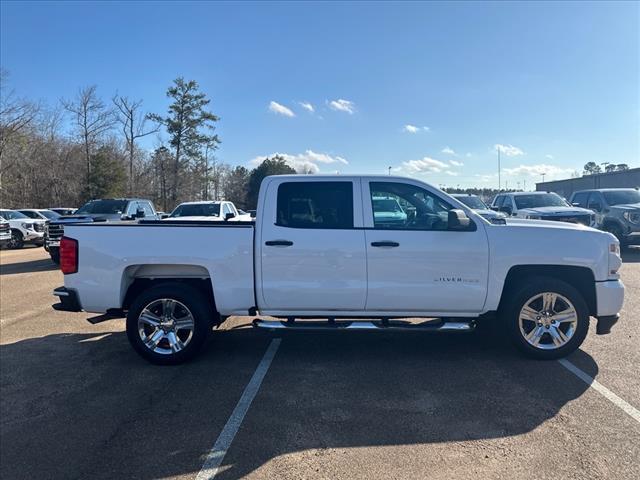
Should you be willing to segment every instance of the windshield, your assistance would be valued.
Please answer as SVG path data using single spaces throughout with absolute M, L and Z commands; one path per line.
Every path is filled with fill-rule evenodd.
M 22 219 L 26 219 L 30 218 L 20 212 L 8 210 L 0 211 L 0 215 L 4 218 L 8 220 Z
M 543 194 L 517 195 L 514 198 L 516 205 L 518 209 L 536 208 L 543 207 L 563 207 L 570 206 L 560 196 L 554 193 L 545 193 Z
M 640 192 L 636 190 L 621 190 L 617 191 L 608 191 L 602 192 L 606 200 L 607 204 L 612 205 L 619 205 L 640 203 Z
M 126 200 L 94 200 L 87 203 L 77 210 L 75 214 L 121 214 L 126 210 L 127 202 Z
M 390 199 L 373 199 L 373 207 L 375 212 L 402 212 L 402 209 L 396 200 Z
M 469 207 L 473 209 L 485 210 L 489 208 L 484 204 L 480 198 L 474 195 L 466 195 L 464 196 L 456 196 L 455 198 Z
M 40 210 L 39 213 L 46 217 L 46 218 L 51 220 L 56 219 L 61 216 L 57 213 L 49 210 Z
M 170 217 L 175 218 L 175 217 L 198 216 L 220 216 L 220 204 L 206 203 L 208 204 L 186 204 L 180 205 L 171 213 Z

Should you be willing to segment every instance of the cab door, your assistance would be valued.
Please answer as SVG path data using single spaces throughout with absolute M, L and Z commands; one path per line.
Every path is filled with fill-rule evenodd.
M 318 178 L 311 181 L 308 176 L 275 178 L 267 185 L 265 194 L 268 201 L 261 205 L 260 222 L 257 226 L 256 245 L 259 258 L 257 281 L 261 287 L 259 304 L 262 311 L 364 311 L 367 288 L 365 246 L 365 233 L 362 227 L 361 193 L 359 179 Z
M 480 220 L 472 220 L 472 228 L 465 231 L 450 230 L 448 224 L 448 211 L 454 208 L 447 199 L 424 184 L 406 179 L 392 179 L 381 181 L 377 179 L 363 182 L 363 208 L 366 231 L 368 286 L 366 311 L 445 313 L 480 312 L 483 308 L 487 292 L 488 270 L 488 241 L 484 227 Z M 397 204 L 403 213 L 394 215 L 381 211 L 381 207 L 397 209 Z

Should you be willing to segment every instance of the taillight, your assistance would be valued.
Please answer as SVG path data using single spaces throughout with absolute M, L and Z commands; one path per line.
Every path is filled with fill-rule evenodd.
M 60 266 L 63 274 L 72 274 L 78 272 L 78 241 L 74 239 L 63 236 L 60 241 L 59 250 L 60 262 Z

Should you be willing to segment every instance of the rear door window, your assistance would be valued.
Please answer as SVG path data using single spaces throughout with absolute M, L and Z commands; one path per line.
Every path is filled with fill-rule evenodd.
M 277 202 L 277 225 L 282 227 L 320 229 L 348 229 L 354 227 L 353 214 L 353 182 L 285 182 L 278 187 Z

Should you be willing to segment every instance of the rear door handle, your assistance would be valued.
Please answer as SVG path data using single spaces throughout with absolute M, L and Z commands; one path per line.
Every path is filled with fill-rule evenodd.
M 398 242 L 390 241 L 381 241 L 377 242 L 372 242 L 371 245 L 373 247 L 398 247 L 400 244 Z
M 290 246 L 294 245 L 292 241 L 284 240 L 273 240 L 269 241 L 266 241 L 265 244 L 267 246 Z

